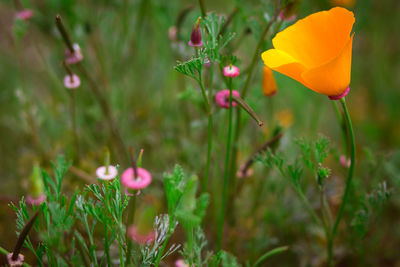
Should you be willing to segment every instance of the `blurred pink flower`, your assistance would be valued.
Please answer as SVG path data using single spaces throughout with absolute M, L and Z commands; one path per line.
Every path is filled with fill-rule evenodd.
M 340 164 L 344 167 L 348 167 L 346 168 L 350 167 L 351 163 L 351 160 L 346 158 L 346 156 L 345 155 L 341 155 L 340 158 Z
M 135 190 L 142 189 L 146 187 L 151 183 L 152 179 L 151 174 L 145 169 L 141 168 L 137 168 L 137 177 L 134 177 L 134 172 L 133 168 L 128 168 L 122 173 L 121 180 L 122 184 L 129 189 Z
M 290 21 L 294 21 L 296 19 L 296 15 L 294 15 L 294 14 L 288 17 L 285 16 L 285 12 L 283 9 L 279 14 L 279 19 L 282 20 L 290 22 Z
M 223 75 L 227 77 L 231 77 L 232 78 L 237 76 L 241 73 L 240 72 L 239 68 L 233 65 L 228 65 L 230 66 L 225 66 L 223 69 Z
M 64 86 L 69 89 L 74 89 L 80 86 L 81 82 L 79 77 L 77 75 L 73 74 L 72 76 L 70 75 L 66 75 L 64 78 Z
M 178 259 L 180 260 L 175 261 L 175 267 L 189 267 L 189 263 L 188 265 L 183 259 Z M 194 267 L 194 264 L 191 265 Z
M 198 19 L 194 25 L 192 31 L 190 40 L 188 43 L 189 46 L 195 47 L 199 47 L 203 46 L 202 36 L 200 26 L 200 22 L 201 18 L 198 18 Z
M 102 167 L 97 168 L 96 173 L 97 178 L 101 179 L 102 180 L 109 181 L 107 180 L 112 180 L 117 176 L 118 172 L 117 168 L 115 166 L 109 165 L 108 168 L 108 173 L 106 173 L 106 167 L 104 166 L 100 166 Z
M 219 91 L 216 95 L 216 102 L 219 107 L 228 109 L 229 107 L 229 101 L 230 91 L 227 89 Z M 234 90 L 232 92 L 232 96 L 238 97 L 240 96 L 238 91 Z M 237 103 L 233 101 L 232 102 L 232 107 L 238 106 L 237 105 Z
M 11 267 L 18 267 L 23 266 L 24 262 L 24 255 L 20 254 L 18 254 L 17 259 L 12 259 L 13 253 L 8 253 L 7 256 L 8 265 Z
M 15 17 L 18 19 L 23 20 L 27 20 L 33 17 L 33 13 L 34 14 L 32 10 L 28 9 L 23 9 L 25 10 L 21 10 L 16 13 Z
M 31 205 L 39 205 L 45 201 L 46 200 L 46 196 L 45 194 L 41 194 L 38 198 L 37 196 L 36 198 L 30 195 L 29 194 L 26 198 L 26 202 Z
M 144 244 L 151 243 L 155 240 L 155 232 L 152 230 L 146 234 L 143 234 L 139 233 L 138 228 L 135 226 L 133 225 L 128 228 L 128 234 L 131 239 L 140 244 Z

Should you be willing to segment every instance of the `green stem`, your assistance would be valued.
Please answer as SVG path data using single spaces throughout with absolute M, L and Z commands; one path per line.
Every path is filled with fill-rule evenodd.
M 222 239 L 224 227 L 225 215 L 226 211 L 227 193 L 228 180 L 229 168 L 231 143 L 232 129 L 232 78 L 229 78 L 229 89 L 230 93 L 229 98 L 228 123 L 228 128 L 227 145 L 225 161 L 225 169 L 223 178 L 222 197 L 222 206 L 221 210 L 219 223 L 218 227 L 217 250 L 217 251 L 221 250 L 222 246 Z
M 205 17 L 206 15 L 206 6 L 205 8 L 204 0 L 199 0 L 199 3 L 201 11 L 202 17 Z
M 261 265 L 261 263 L 270 257 L 277 254 L 287 251 L 289 248 L 289 246 L 283 246 L 270 250 L 272 251 L 269 251 L 260 257 L 253 266 L 254 267 L 262 266 Z
M 244 85 L 242 91 L 241 95 L 242 99 L 245 99 L 252 76 L 257 60 L 259 56 L 259 51 L 261 48 L 264 38 L 268 32 L 271 26 L 276 20 L 279 13 L 280 9 L 276 9 L 274 16 L 265 27 L 259 39 L 253 55 L 252 60 L 249 66 L 248 70 L 248 74 Z M 238 140 L 240 135 L 241 129 L 241 109 L 236 109 L 236 124 L 234 132 L 232 154 L 232 163 L 230 169 L 230 175 L 235 175 L 237 166 L 236 167 L 236 162 L 238 151 Z
M 306 207 L 309 211 L 311 215 L 317 224 L 322 225 L 324 225 L 323 224 L 321 220 L 317 215 L 312 207 L 310 203 L 304 194 L 299 185 L 295 185 L 295 189 L 298 194 L 302 200 Z
M 173 229 L 170 228 L 166 238 L 164 241 L 163 245 L 162 245 L 161 249 L 157 255 L 157 257 L 155 263 L 155 267 L 158 267 L 160 263 L 163 253 L 172 234 L 173 230 Z
M 341 132 L 343 145 L 344 153 L 346 157 L 346 161 L 348 157 L 348 141 L 346 129 L 345 123 L 343 119 L 342 113 L 341 113 L 337 104 L 336 101 L 331 101 L 333 104 L 336 116 L 337 116 L 338 124 L 339 122 Z
M 128 234 L 128 228 L 134 221 L 136 206 L 136 195 L 134 195 L 132 200 L 131 203 L 131 207 L 129 211 L 128 216 L 126 227 L 126 239 L 127 245 L 126 258 L 125 265 L 128 266 L 129 266 L 131 256 L 132 242 Z
M 350 156 L 351 162 L 348 174 L 348 177 L 346 182 L 345 191 L 343 195 L 341 205 L 333 227 L 332 233 L 329 242 L 328 247 L 329 245 L 328 252 L 328 266 L 332 266 L 333 254 L 333 244 L 342 215 L 349 196 L 351 184 L 354 172 L 355 160 L 355 141 L 353 128 L 350 116 L 346 105 L 345 98 L 341 98 L 340 101 L 344 111 L 345 120 L 349 137 L 350 137 Z
M 211 96 L 208 100 L 206 93 L 202 80 L 202 74 L 200 71 L 198 82 L 200 86 L 202 95 L 208 116 L 208 139 L 207 150 L 206 169 L 206 173 L 203 182 L 203 192 L 207 192 L 208 188 L 208 180 L 210 169 L 211 153 L 212 149 L 213 127 L 213 118 L 212 114 L 211 105 L 212 98 Z M 210 84 L 210 87 L 209 94 L 212 95 L 212 84 Z

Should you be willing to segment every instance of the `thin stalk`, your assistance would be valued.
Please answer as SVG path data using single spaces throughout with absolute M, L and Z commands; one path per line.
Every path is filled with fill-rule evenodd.
M 90 267 L 90 264 L 88 259 L 87 258 L 87 254 L 86 254 L 82 245 L 80 241 L 79 240 L 76 242 L 77 248 L 78 250 L 82 257 L 81 257 L 85 266 L 86 267 Z
M 232 78 L 229 78 L 229 92 L 230 90 L 229 99 L 228 122 L 228 128 L 227 145 L 225 161 L 225 169 L 223 178 L 222 197 L 222 205 L 219 222 L 218 229 L 217 247 L 217 251 L 220 251 L 222 247 L 222 241 L 224 226 L 225 217 L 226 209 L 227 195 L 227 191 L 229 171 L 229 167 L 231 148 L 232 123 Z
M 257 122 L 258 126 L 263 126 L 263 123 L 256 113 L 253 110 L 242 98 L 236 96 L 232 96 L 233 100 L 242 108 Z
M 134 222 L 136 207 L 136 195 L 134 195 L 132 200 L 130 204 L 130 207 L 129 211 L 126 226 L 126 241 L 127 245 L 126 258 L 125 265 L 128 266 L 129 266 L 131 259 L 132 242 L 130 237 L 129 236 L 128 231 L 128 227 Z
M 270 257 L 277 254 L 287 251 L 289 248 L 289 246 L 283 246 L 270 250 L 272 251 L 269 251 L 260 257 L 253 266 L 254 267 L 262 266 L 261 265 L 261 263 Z
M 105 252 L 108 266 L 112 266 L 110 254 L 110 246 L 108 236 L 108 229 L 106 224 L 104 224 L 104 229 L 105 235 L 104 240 Z
M 207 192 L 208 190 L 208 183 L 210 172 L 210 168 L 211 156 L 213 141 L 213 121 L 212 108 L 211 104 L 213 99 L 212 91 L 213 87 L 213 68 L 214 62 L 215 61 L 211 60 L 210 75 L 210 81 L 208 93 L 209 95 L 208 122 L 208 133 L 207 140 L 208 138 L 207 147 L 207 156 L 206 165 L 205 176 L 203 182 L 203 192 Z
M 265 27 L 259 39 L 250 64 L 246 80 L 242 90 L 241 97 L 245 99 L 252 76 L 257 60 L 259 56 L 259 51 L 261 48 L 264 38 L 267 34 L 272 25 L 275 21 L 281 9 L 276 9 L 274 16 L 268 23 Z M 235 175 L 237 166 L 236 167 L 236 162 L 238 151 L 238 141 L 241 131 L 241 109 L 236 109 L 236 125 L 234 131 L 232 154 L 232 162 L 230 170 L 230 175 Z
M 199 0 L 200 10 L 201 8 L 201 13 L 202 17 L 205 17 L 206 15 L 206 8 L 204 2 L 204 0 Z
M 207 97 L 206 93 L 202 79 L 202 74 L 200 71 L 198 82 L 200 86 L 202 94 L 203 99 L 205 103 L 207 115 L 208 117 L 208 135 L 207 140 L 208 138 L 207 147 L 207 151 L 206 168 L 205 172 L 206 172 L 203 182 L 203 192 L 207 192 L 208 188 L 208 179 L 210 171 L 211 153 L 212 149 L 213 127 L 213 119 L 211 107 L 212 95 L 212 84 L 210 84 L 209 94 L 211 95 L 209 100 Z
M 76 113 L 75 94 L 74 90 L 70 90 L 70 112 L 72 127 L 74 141 L 75 151 L 75 158 L 77 163 L 79 163 L 80 159 L 80 155 L 79 142 L 77 128 L 76 117 Z
M 312 217 L 315 221 L 316 223 L 323 226 L 323 222 L 321 220 L 317 215 L 312 207 L 310 203 L 304 194 L 299 185 L 295 185 L 295 190 L 298 194 L 306 207 L 310 213 Z
M 330 240 L 329 239 L 328 258 L 328 266 L 332 266 L 333 254 L 333 244 L 342 215 L 349 196 L 352 179 L 354 174 L 355 160 L 355 140 L 353 128 L 351 120 L 344 97 L 339 100 L 340 101 L 344 111 L 344 115 L 348 133 L 348 135 L 350 138 L 350 154 L 351 162 L 346 183 L 345 190 L 342 200 L 340 208 L 334 224 Z

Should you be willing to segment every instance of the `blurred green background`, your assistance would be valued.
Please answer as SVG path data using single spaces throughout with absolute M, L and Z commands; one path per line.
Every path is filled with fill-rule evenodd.
M 151 192 L 163 203 L 161 174 L 178 163 L 188 170 L 201 176 L 204 169 L 207 119 L 202 109 L 200 93 L 196 85 L 174 70 L 175 61 L 189 59 L 193 52 L 187 45 L 193 23 L 200 14 L 197 1 L 159 0 L 140 1 L 70 0 L 60 1 L 46 0 L 23 1 L 24 6 L 34 11 L 34 17 L 28 21 L 16 21 L 14 2 L 4 0 L 0 4 L 0 201 L 0 245 L 11 249 L 14 235 L 10 228 L 15 218 L 7 203 L 27 194 L 27 181 L 34 162 L 40 162 L 45 169 L 58 154 L 73 155 L 73 139 L 69 109 L 69 95 L 62 82 L 65 72 L 61 64 L 65 47 L 55 27 L 54 20 L 56 14 L 60 14 L 73 40 L 80 45 L 84 54 L 83 63 L 111 105 L 114 118 L 126 146 L 144 150 L 143 165 L 152 172 L 154 180 Z M 358 166 L 355 184 L 367 193 L 385 179 L 393 190 L 393 197 L 369 238 L 358 251 L 356 256 L 349 254 L 343 266 L 399 266 L 398 248 L 400 244 L 400 233 L 397 228 L 399 205 L 400 135 L 400 37 L 398 33 L 400 22 L 400 0 L 357 0 L 351 9 L 355 15 L 351 90 L 347 98 L 355 129 L 358 155 L 358 161 L 368 162 Z M 294 150 L 292 139 L 305 136 L 313 141 L 320 133 L 330 138 L 332 146 L 341 147 L 341 138 L 334 111 L 328 100 L 287 77 L 274 73 L 279 87 L 277 95 L 270 100 L 263 96 L 261 88 L 262 62 L 259 58 L 247 101 L 267 124 L 262 132 L 250 119 L 244 118 L 246 126 L 239 143 L 239 160 L 243 161 L 258 147 L 264 143 L 271 130 L 268 123 L 273 117 L 289 127 L 282 144 L 288 151 Z M 264 204 L 272 206 L 260 227 L 265 227 L 257 242 L 260 251 L 277 240 L 293 245 L 293 251 L 287 256 L 279 257 L 280 266 L 292 266 L 295 261 L 300 266 L 318 266 L 314 238 L 301 235 L 307 222 L 300 220 L 298 229 L 291 229 L 290 219 L 295 214 L 302 216 L 301 211 L 295 211 L 295 196 L 285 194 L 284 204 L 273 204 L 279 201 L 273 194 L 286 187 L 278 177 L 269 181 L 267 195 L 272 194 Z M 82 86 L 76 90 L 76 108 L 81 161 L 75 167 L 93 176 L 97 166 L 102 165 L 105 147 L 113 147 L 108 126 L 85 78 L 82 78 Z M 239 13 L 234 19 L 229 30 L 237 33 L 236 41 L 247 24 L 256 33 L 261 26 L 270 1 L 206 1 L 207 10 L 226 15 L 239 6 Z M 214 164 L 214 180 L 222 173 L 225 144 L 225 112 L 216 109 Z M 237 65 L 244 70 L 250 62 L 257 40 L 255 34 L 249 34 L 235 53 L 238 59 Z M 181 42 L 172 42 L 168 36 L 168 29 L 175 24 L 179 12 L 190 4 L 195 6 L 182 23 Z M 315 0 L 303 0 L 296 18 L 332 7 L 331 1 Z M 252 257 L 259 252 L 249 241 L 239 248 L 246 251 L 245 256 Z M 83 184 L 76 176 L 71 175 L 70 188 Z M 215 79 L 214 89 L 225 89 L 223 79 Z M 112 152 L 112 163 L 129 167 Z M 241 75 L 234 83 L 234 87 L 241 88 L 246 75 Z M 262 177 L 263 168 L 255 166 L 255 177 Z M 263 51 L 271 46 L 269 39 L 264 44 Z M 361 245 L 353 239 L 346 244 Z M 270 114 L 272 101 L 275 114 Z M 376 246 L 385 241 L 382 249 Z M 245 193 L 240 201 L 246 202 Z

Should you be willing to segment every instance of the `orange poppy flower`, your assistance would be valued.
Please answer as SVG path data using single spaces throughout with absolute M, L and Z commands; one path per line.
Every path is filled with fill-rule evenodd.
M 262 59 L 267 66 L 298 81 L 313 91 L 332 97 L 343 95 L 348 91 L 350 82 L 351 69 L 352 42 L 354 34 L 350 36 L 353 25 L 355 21 L 354 14 L 346 9 L 341 7 L 336 7 L 326 11 L 318 12 L 298 21 L 275 36 L 272 41 L 274 48 L 266 51 L 262 54 Z
M 263 69 L 262 86 L 263 94 L 266 96 L 272 96 L 276 94 L 277 92 L 277 87 L 272 71 L 269 67 L 265 66 Z

